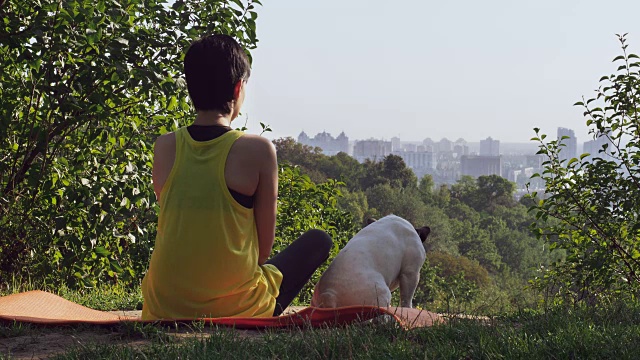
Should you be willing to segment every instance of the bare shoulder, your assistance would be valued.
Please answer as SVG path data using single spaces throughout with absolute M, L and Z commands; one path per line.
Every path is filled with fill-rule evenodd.
M 163 149 L 175 147 L 176 141 L 176 137 L 175 132 L 170 132 L 159 136 L 156 140 L 154 145 L 157 151 L 158 150 L 163 150 Z
M 262 159 L 275 156 L 275 145 L 268 139 L 264 137 L 257 135 L 249 134 L 245 134 L 239 138 L 234 146 L 239 151 L 250 153 L 254 156 Z

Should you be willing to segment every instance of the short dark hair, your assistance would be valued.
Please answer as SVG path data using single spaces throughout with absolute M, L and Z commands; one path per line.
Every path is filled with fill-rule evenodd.
M 248 58 L 242 47 L 231 36 L 217 34 L 204 37 L 192 43 L 187 52 L 184 59 L 184 66 L 188 91 L 196 110 L 218 110 L 225 114 L 230 113 L 234 87 L 239 81 L 248 79 L 250 75 L 250 66 Z

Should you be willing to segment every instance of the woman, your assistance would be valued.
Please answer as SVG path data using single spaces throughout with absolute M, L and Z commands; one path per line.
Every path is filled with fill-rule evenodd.
M 316 270 L 328 257 L 333 240 L 323 231 L 311 230 L 303 234 L 287 248 L 268 261 L 275 237 L 278 173 L 275 149 L 270 140 L 231 129 L 231 122 L 238 116 L 244 100 L 246 82 L 250 74 L 249 62 L 243 50 L 233 38 L 225 35 L 211 35 L 194 42 L 185 55 L 184 64 L 188 91 L 197 113 L 192 125 L 158 137 L 154 147 L 153 184 L 160 206 L 157 237 L 149 268 L 142 284 L 144 300 L 142 319 L 164 319 L 237 316 L 250 317 L 278 316 L 287 307 Z

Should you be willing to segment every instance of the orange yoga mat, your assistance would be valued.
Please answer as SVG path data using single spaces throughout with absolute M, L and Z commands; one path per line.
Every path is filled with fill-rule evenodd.
M 407 328 L 430 326 L 442 320 L 440 316 L 434 313 L 417 309 L 395 307 L 385 308 L 370 306 L 352 306 L 332 309 L 308 307 L 294 313 L 277 317 L 261 318 L 241 318 L 237 317 L 196 319 L 214 325 L 229 326 L 241 329 L 257 329 L 301 327 L 305 326 L 316 327 L 337 326 L 371 320 L 384 315 L 389 315 L 403 326 Z M 91 309 L 64 299 L 54 294 L 42 291 L 30 291 L 21 293 L 0 297 L 0 320 L 15 321 L 40 324 L 60 325 L 71 324 L 115 324 L 123 322 L 143 322 L 154 323 L 158 321 L 145 321 L 137 317 L 120 315 Z M 160 322 L 191 322 L 195 319 L 168 319 Z

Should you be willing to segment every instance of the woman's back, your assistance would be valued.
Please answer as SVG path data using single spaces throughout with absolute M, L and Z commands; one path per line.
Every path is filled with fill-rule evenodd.
M 244 180 L 244 185 L 250 185 L 252 176 L 245 174 L 250 171 L 259 172 L 256 168 L 248 169 L 242 164 L 242 151 L 232 158 L 232 148 L 242 149 L 242 132 L 230 131 L 213 140 L 200 142 L 193 140 L 185 127 L 172 134 L 175 149 L 172 163 L 164 180 L 160 185 L 159 200 L 161 210 L 158 225 L 158 234 L 148 273 L 143 282 L 144 303 L 143 317 L 147 319 L 168 318 L 189 318 L 207 316 L 271 316 L 281 279 L 281 273 L 271 265 L 259 266 L 259 244 L 253 209 L 242 206 L 233 196 L 229 189 L 242 193 L 240 185 L 227 183 L 227 175 Z M 241 174 L 229 170 L 235 168 L 245 172 Z M 154 180 L 159 177 L 154 173 Z

